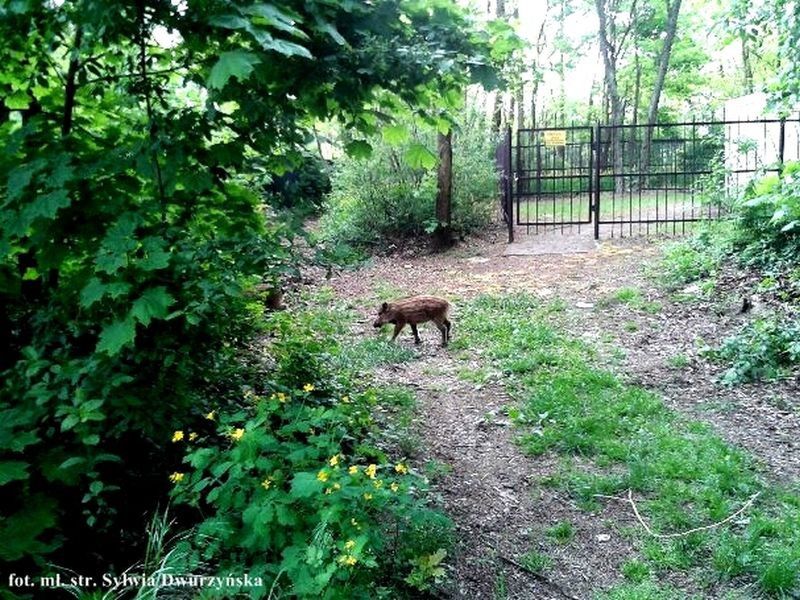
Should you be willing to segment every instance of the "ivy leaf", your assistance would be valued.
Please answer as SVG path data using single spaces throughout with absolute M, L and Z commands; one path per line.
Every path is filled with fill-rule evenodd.
M 169 306 L 176 300 L 169 294 L 164 286 L 158 286 L 147 290 L 135 301 L 131 310 L 131 316 L 135 318 L 144 325 L 148 326 L 152 319 L 164 319 L 167 315 Z
M 104 352 L 111 356 L 117 355 L 122 348 L 133 341 L 135 337 L 135 320 L 129 316 L 124 319 L 116 321 L 105 326 L 102 331 L 96 348 L 96 352 Z
M 408 149 L 405 154 L 405 158 L 411 168 L 420 169 L 431 169 L 435 167 L 437 163 L 437 159 L 436 155 L 423 145 L 418 143 L 413 143 Z
M 345 150 L 347 154 L 355 158 L 368 158 L 372 152 L 372 146 L 367 142 L 363 140 L 355 140 L 345 145 Z
M 220 89 L 224 88 L 230 78 L 235 77 L 241 82 L 248 79 L 256 65 L 261 63 L 261 59 L 256 55 L 250 52 L 240 51 L 229 51 L 221 54 L 217 62 L 211 70 L 208 80 L 208 87 L 215 89 Z

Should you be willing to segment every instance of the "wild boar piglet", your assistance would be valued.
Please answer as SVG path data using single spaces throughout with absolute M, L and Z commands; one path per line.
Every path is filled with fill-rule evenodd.
M 444 299 L 432 296 L 415 296 L 387 302 L 383 302 L 379 310 L 378 315 L 373 325 L 378 328 L 388 323 L 394 324 L 393 342 L 407 323 L 410 325 L 416 344 L 422 343 L 418 334 L 417 325 L 425 322 L 432 321 L 440 331 L 442 335 L 442 347 L 447 346 L 450 338 L 451 323 L 448 319 L 449 303 Z

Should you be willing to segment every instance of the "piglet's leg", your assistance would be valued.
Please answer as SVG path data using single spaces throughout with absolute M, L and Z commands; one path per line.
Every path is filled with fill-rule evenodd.
M 439 320 L 435 320 L 434 322 L 436 326 L 440 331 L 442 335 L 442 347 L 446 347 L 448 344 L 448 330 L 446 326 Z
M 413 323 L 410 324 L 410 325 L 415 341 L 416 344 L 421 344 L 421 339 L 420 339 L 418 334 L 417 325 Z
M 405 323 L 399 322 L 395 324 L 393 335 L 391 339 L 392 342 L 396 339 L 401 331 L 404 327 Z

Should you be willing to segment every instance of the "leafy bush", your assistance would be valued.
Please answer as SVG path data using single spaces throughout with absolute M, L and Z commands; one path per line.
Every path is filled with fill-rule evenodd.
M 402 597 L 408 585 L 424 590 L 444 574 L 439 565 L 451 544 L 451 525 L 448 519 L 423 504 L 424 479 L 410 472 L 405 463 L 391 460 L 378 442 L 375 409 L 393 401 L 393 394 L 375 388 L 351 392 L 356 372 L 340 366 L 343 349 L 332 339 L 336 320 L 328 312 L 302 315 L 274 314 L 266 329 L 275 337 L 273 350 L 278 362 L 261 390 L 246 389 L 239 409 L 211 411 L 206 422 L 212 425 L 195 432 L 180 430 L 174 436 L 186 449 L 185 465 L 172 474 L 177 500 L 196 507 L 209 516 L 197 527 L 194 564 L 208 563 L 220 573 L 244 573 L 265 581 L 262 593 L 274 586 L 274 590 L 302 598 L 321 596 L 325 598 Z M 230 587 L 222 594 L 227 597 L 238 590 Z
M 725 340 L 720 348 L 709 352 L 713 358 L 731 363 L 731 367 L 722 375 L 723 383 L 732 384 L 751 381 L 774 379 L 783 375 L 791 368 L 800 364 L 800 321 L 789 319 L 776 315 L 771 315 L 753 321 L 744 326 L 734 335 Z
M 735 221 L 736 226 L 735 249 L 741 251 L 743 259 L 760 264 L 768 264 L 778 262 L 795 264 L 800 253 L 800 162 L 786 164 L 781 176 L 770 175 L 753 184 L 738 209 Z
M 413 128 L 409 135 L 401 125 L 385 129 L 383 139 L 371 140 L 372 151 L 368 158 L 341 157 L 335 166 L 330 194 L 322 222 L 323 237 L 361 244 L 375 244 L 387 236 L 414 237 L 430 233 L 438 226 L 435 215 L 436 181 L 436 134 L 432 128 Z M 471 115 L 453 132 L 453 191 L 452 226 L 455 231 L 463 233 L 482 227 L 491 220 L 497 194 L 497 177 L 494 164 L 494 141 L 477 115 Z

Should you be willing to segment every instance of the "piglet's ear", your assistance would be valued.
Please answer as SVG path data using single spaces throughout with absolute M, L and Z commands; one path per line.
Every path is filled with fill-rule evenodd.
M 388 309 L 388 303 L 386 302 L 384 302 L 381 307 L 381 310 L 384 311 Z

